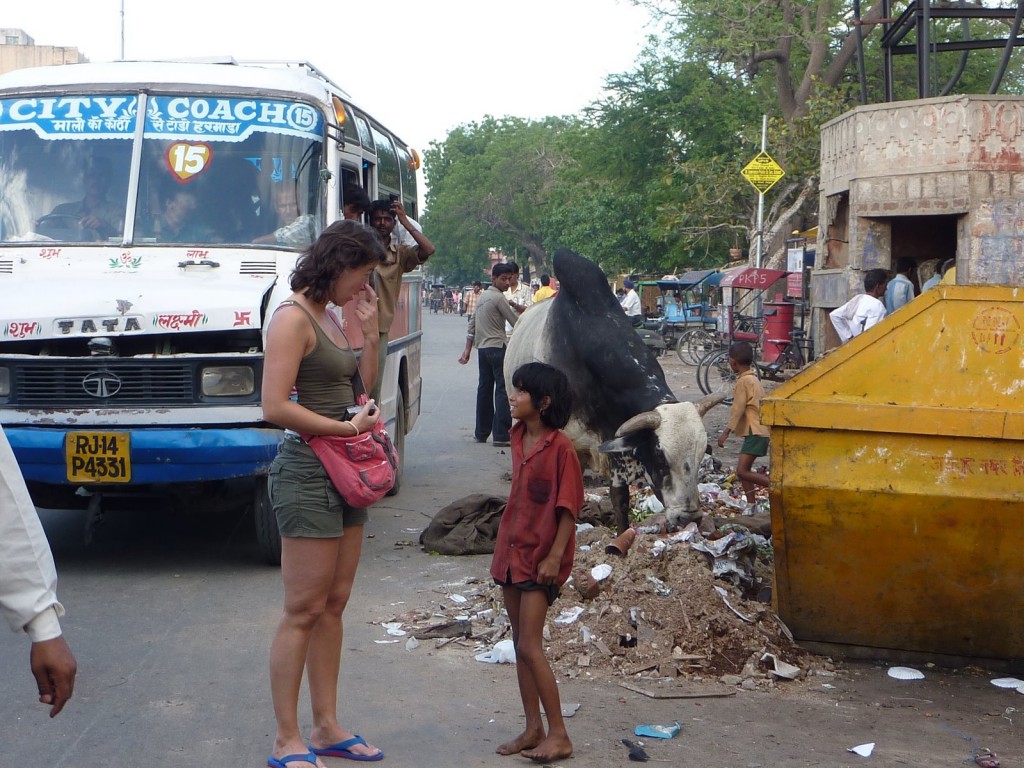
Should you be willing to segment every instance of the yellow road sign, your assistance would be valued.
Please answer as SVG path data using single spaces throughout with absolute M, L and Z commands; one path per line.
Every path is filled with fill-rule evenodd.
M 763 151 L 742 169 L 741 173 L 762 195 L 785 175 L 785 171 L 767 153 Z

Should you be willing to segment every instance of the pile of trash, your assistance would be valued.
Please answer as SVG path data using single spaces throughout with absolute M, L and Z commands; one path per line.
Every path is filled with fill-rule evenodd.
M 809 675 L 833 676 L 832 662 L 797 648 L 788 629 L 770 608 L 772 573 L 771 525 L 765 496 L 748 506 L 733 477 L 709 465 L 702 474 L 701 493 L 702 520 L 670 532 L 656 497 L 640 488 L 633 495 L 633 527 L 621 538 L 606 526 L 581 523 L 577 525 L 576 554 L 572 576 L 551 608 L 545 631 L 546 649 L 556 673 L 570 677 L 672 678 L 682 682 L 718 681 L 750 689 L 769 688 L 781 680 L 803 679 Z M 510 627 L 501 600 L 501 591 L 486 576 L 444 586 L 444 597 L 433 607 L 397 616 L 383 624 L 390 636 L 376 642 L 404 643 L 409 650 L 431 642 L 435 648 L 454 645 L 471 651 L 479 662 L 514 662 Z M 590 494 L 591 506 L 607 507 L 607 501 Z

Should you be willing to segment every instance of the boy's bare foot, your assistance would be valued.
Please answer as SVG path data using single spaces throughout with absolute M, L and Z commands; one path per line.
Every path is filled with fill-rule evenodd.
M 539 745 L 544 739 L 544 731 L 525 731 L 514 739 L 499 746 L 496 750 L 497 754 L 505 756 L 517 754 L 524 750 L 533 748 Z
M 539 763 L 545 763 L 570 757 L 574 751 L 571 742 L 567 736 L 557 736 L 549 735 L 534 748 L 522 750 L 522 756 Z

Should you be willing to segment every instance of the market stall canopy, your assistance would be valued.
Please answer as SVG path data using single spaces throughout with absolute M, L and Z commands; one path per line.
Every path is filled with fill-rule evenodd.
M 737 267 L 722 272 L 723 276 L 720 283 L 721 287 L 756 289 L 766 289 L 786 274 L 786 271 L 747 267 Z

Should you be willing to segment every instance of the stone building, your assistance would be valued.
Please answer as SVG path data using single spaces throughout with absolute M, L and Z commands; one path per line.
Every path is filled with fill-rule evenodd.
M 75 47 L 61 47 L 45 45 L 36 45 L 32 37 L 19 28 L 0 28 L 0 74 L 23 68 L 64 64 L 86 63 L 88 59 Z
M 878 267 L 891 270 L 897 258 L 905 255 L 916 261 L 918 288 L 945 259 L 956 258 L 958 284 L 1024 284 L 1024 98 L 995 95 L 962 95 L 859 107 L 822 126 L 819 225 L 816 262 L 810 287 L 813 326 L 819 352 L 834 347 L 838 342 L 826 313 L 861 291 L 865 271 Z

